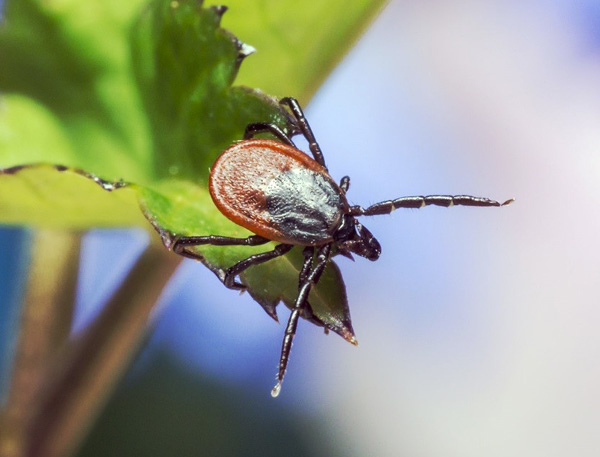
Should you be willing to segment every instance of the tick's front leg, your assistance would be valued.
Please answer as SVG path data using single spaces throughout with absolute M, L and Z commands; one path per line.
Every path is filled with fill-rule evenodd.
M 328 262 L 331 251 L 331 243 L 321 247 L 318 252 L 315 267 L 307 274 L 312 258 L 308 256 L 308 250 L 305 250 L 305 260 L 303 268 L 304 277 L 299 287 L 298 295 L 288 321 L 283 341 L 277 378 L 278 382 L 272 390 L 271 395 L 276 398 L 279 394 L 289 360 L 292 344 L 296 331 L 301 311 L 305 307 L 311 289 L 313 285 L 317 284 Z

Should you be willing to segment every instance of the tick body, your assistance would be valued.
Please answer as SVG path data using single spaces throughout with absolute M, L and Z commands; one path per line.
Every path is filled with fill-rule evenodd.
M 221 154 L 211 170 L 209 188 L 214 203 L 223 214 L 237 224 L 264 238 L 292 245 L 317 246 L 332 242 L 334 234 L 349 205 L 343 192 L 324 167 L 296 148 L 276 141 L 264 139 L 253 139 L 236 143 Z
M 304 263 L 299 274 L 298 293 L 287 324 L 283 340 L 276 385 L 271 392 L 274 397 L 280 392 L 299 318 L 304 308 L 309 307 L 307 299 L 311 289 L 319 280 L 333 252 L 352 258 L 354 254 L 375 262 L 381 254 L 381 246 L 375 237 L 358 221 L 357 217 L 387 214 L 399 208 L 419 208 L 430 205 L 449 207 L 454 205 L 488 207 L 499 207 L 511 203 L 513 199 L 500 203 L 490 199 L 465 195 L 439 195 L 403 197 L 378 203 L 367 207 L 349 205 L 346 196 L 350 182 L 349 176 L 343 177 L 338 185 L 330 175 L 320 148 L 298 102 L 292 98 L 284 98 L 279 102 L 289 109 L 294 119 L 294 132 L 287 136 L 277 125 L 261 122 L 248 125 L 243 140 L 228 148 L 218 157 L 211 170 L 209 184 L 210 194 L 217 208 L 230 220 L 255 234 L 246 238 L 233 238 L 216 235 L 177 237 L 172 246 L 176 253 L 193 259 L 202 260 L 190 247 L 204 244 L 221 245 L 259 245 L 274 241 L 278 243 L 273 250 L 250 256 L 225 270 L 217 268 L 212 269 L 228 288 L 244 290 L 245 286 L 236 280 L 239 274 L 251 266 L 263 263 L 285 254 L 295 246 L 303 246 Z M 295 147 L 291 136 L 302 134 L 308 142 L 312 158 Z M 258 133 L 269 133 L 279 140 L 252 139 Z

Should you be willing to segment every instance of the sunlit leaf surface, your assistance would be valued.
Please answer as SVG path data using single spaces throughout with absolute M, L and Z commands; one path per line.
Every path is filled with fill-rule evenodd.
M 232 1 L 230 13 L 219 7 L 203 7 L 198 1 L 112 1 L 80 3 L 73 0 L 8 0 L 5 10 L 5 20 L 0 29 L 0 92 L 0 175 L 0 223 L 76 229 L 134 225 L 157 230 L 168 248 L 173 235 L 214 235 L 247 236 L 248 232 L 225 219 L 211 202 L 206 186 L 210 166 L 221 151 L 242 137 L 245 126 L 252 122 L 272 122 L 289 132 L 290 119 L 275 99 L 259 91 L 233 85 L 241 63 L 253 50 L 220 27 L 221 17 L 231 14 L 230 28 L 248 33 L 250 23 L 260 24 L 265 40 L 252 43 L 273 59 L 267 68 L 260 58 L 244 65 L 243 81 L 285 95 L 307 96 L 346 48 L 379 5 L 359 2 L 341 12 L 339 2 L 332 0 L 311 8 L 305 7 L 295 27 L 284 27 L 280 21 L 287 3 L 257 5 L 245 24 L 238 19 L 248 11 L 246 5 Z M 296 248 L 284 257 L 247 271 L 242 277 L 252 296 L 274 317 L 278 301 L 291 305 L 296 295 L 301 253 Z M 352 332 L 342 277 L 333 263 L 309 297 L 313 314 L 304 316 L 349 338 Z M 273 248 L 271 244 L 260 247 L 203 247 L 196 250 L 210 269 L 225 268 L 251 254 Z M 327 15 L 336 15 L 335 28 L 326 31 Z M 299 30 L 310 31 L 310 20 L 317 26 L 311 37 Z M 285 46 L 278 49 L 272 45 L 277 41 Z

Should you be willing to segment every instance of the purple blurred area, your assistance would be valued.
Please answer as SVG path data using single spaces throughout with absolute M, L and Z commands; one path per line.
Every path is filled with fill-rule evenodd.
M 326 420 L 330 428 L 323 433 L 345 455 L 394 456 L 599 456 L 600 386 L 600 306 L 600 5 L 599 1 L 392 0 L 366 34 L 320 89 L 306 111 L 335 179 L 351 176 L 350 201 L 364 205 L 404 195 L 465 193 L 502 200 L 515 197 L 515 204 L 504 208 L 429 208 L 403 211 L 362 221 L 380 240 L 384 251 L 379 262 L 336 260 L 345 277 L 358 347 L 302 321 L 279 403 Z M 284 327 L 273 322 L 251 298 L 226 289 L 202 265 L 185 261 L 157 310 L 154 330 L 129 382 L 142 374 L 153 353 L 167 351 L 189 368 L 269 403 Z M 144 246 L 138 234 L 93 232 L 85 238 L 76 330 L 83 328 Z M 286 322 L 289 311 L 279 306 L 280 321 Z M 123 256 L 111 270 L 117 251 Z

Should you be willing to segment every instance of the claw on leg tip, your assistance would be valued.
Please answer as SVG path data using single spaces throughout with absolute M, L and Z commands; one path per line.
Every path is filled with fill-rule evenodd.
M 274 398 L 278 397 L 279 394 L 281 390 L 281 381 L 278 381 L 274 388 L 273 388 L 271 392 L 271 396 Z

